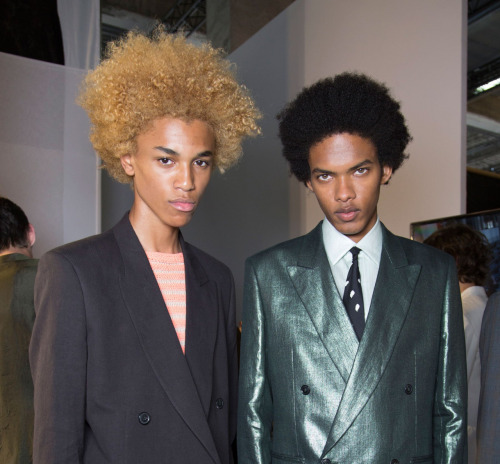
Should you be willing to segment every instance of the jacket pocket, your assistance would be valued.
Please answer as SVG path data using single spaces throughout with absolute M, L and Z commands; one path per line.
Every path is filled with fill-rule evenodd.
M 291 463 L 299 463 L 304 464 L 305 462 L 304 458 L 286 455 L 273 452 L 271 452 L 272 458 L 272 463 L 276 463 L 278 464 L 282 462 Z
M 411 464 L 426 463 L 432 463 L 433 461 L 433 455 L 426 455 L 424 456 L 420 456 L 411 458 L 410 462 Z

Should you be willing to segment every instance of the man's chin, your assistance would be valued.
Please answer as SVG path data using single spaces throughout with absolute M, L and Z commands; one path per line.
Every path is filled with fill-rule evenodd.
M 361 229 L 358 224 L 352 223 L 336 223 L 338 224 L 333 224 L 336 230 L 342 234 L 348 236 L 348 237 L 357 235 L 360 233 Z

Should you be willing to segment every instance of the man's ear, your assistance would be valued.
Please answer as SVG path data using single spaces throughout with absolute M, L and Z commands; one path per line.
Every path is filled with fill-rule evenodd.
M 36 240 L 36 235 L 35 230 L 32 224 L 29 224 L 28 233 L 28 242 L 30 246 L 33 246 Z
M 135 175 L 135 171 L 132 160 L 132 155 L 128 154 L 127 154 L 120 157 L 120 162 L 122 166 L 123 169 L 128 176 L 132 177 Z
M 392 167 L 388 166 L 389 165 L 385 165 L 383 166 L 382 167 L 382 175 L 380 184 L 383 185 L 387 184 L 388 183 L 392 176 Z
M 308 189 L 312 192 L 314 192 L 313 188 L 312 187 L 311 181 L 310 179 L 306 181 L 305 180 L 305 184 Z

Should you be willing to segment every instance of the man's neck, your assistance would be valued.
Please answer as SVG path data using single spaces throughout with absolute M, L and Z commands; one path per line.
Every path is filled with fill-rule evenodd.
M 460 290 L 461 293 L 463 293 L 466 289 L 476 285 L 477 284 L 471 283 L 467 283 L 459 282 Z
M 22 254 L 28 257 L 29 258 L 33 258 L 31 247 L 26 248 L 16 247 L 10 247 L 8 248 L 0 251 L 0 256 L 2 256 L 12 254 Z

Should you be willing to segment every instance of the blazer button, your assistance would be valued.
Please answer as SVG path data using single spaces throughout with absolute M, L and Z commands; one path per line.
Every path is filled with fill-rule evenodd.
M 224 402 L 222 398 L 217 398 L 215 404 L 216 402 L 216 408 L 218 409 L 222 409 L 224 405 Z
M 323 464 L 331 464 L 331 463 L 330 459 L 321 459 L 320 463 Z
M 413 390 L 413 388 L 411 384 L 407 384 L 405 387 L 405 393 L 408 395 L 412 394 Z M 398 463 L 393 463 L 396 464 Z
M 310 392 L 310 387 L 307 385 L 303 385 L 301 388 L 301 390 L 303 394 L 304 395 L 308 395 Z M 327 463 L 323 463 L 323 461 L 322 460 L 322 464 L 329 464 Z
M 390 464 L 399 464 L 399 460 L 397 459 L 392 459 L 390 462 Z
M 138 418 L 139 422 L 142 425 L 148 425 L 151 419 L 150 415 L 146 412 L 143 412 L 139 414 Z

